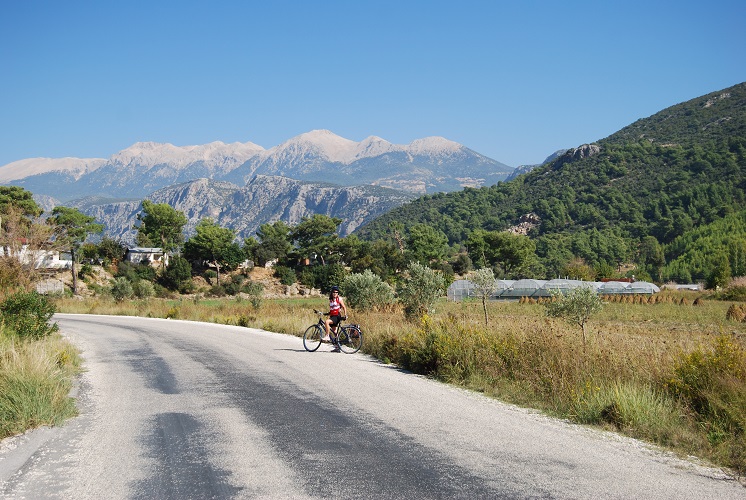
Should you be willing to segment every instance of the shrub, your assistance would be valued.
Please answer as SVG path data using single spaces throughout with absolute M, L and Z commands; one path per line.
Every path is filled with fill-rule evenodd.
M 137 281 L 132 285 L 134 296 L 141 299 L 146 299 L 151 297 L 155 295 L 155 288 L 153 284 L 149 281 L 141 279 Z
M 683 398 L 696 413 L 704 417 L 728 418 L 729 413 L 726 402 L 734 398 L 722 395 L 728 392 L 728 386 L 738 385 L 743 390 L 742 394 L 746 394 L 746 350 L 735 341 L 726 336 L 722 335 L 717 337 L 712 346 L 697 349 L 683 356 L 676 364 L 674 371 L 675 375 L 667 384 L 670 391 Z M 744 407 L 740 416 L 736 416 L 731 423 L 740 428 L 741 433 L 746 431 L 746 407 Z
M 83 264 L 78 272 L 78 277 L 85 280 L 86 278 L 94 275 L 94 273 L 93 266 L 87 263 Z
M 170 259 L 169 264 L 164 271 L 160 279 L 160 283 L 168 289 L 176 291 L 182 291 L 192 284 L 191 280 L 192 274 L 192 267 L 188 260 L 178 256 L 175 256 Z
M 406 317 L 410 319 L 421 317 L 431 309 L 435 302 L 442 294 L 445 288 L 445 280 L 442 275 L 423 265 L 416 262 L 411 262 L 406 271 L 405 276 L 398 290 L 399 299 L 403 304 Z
M 280 280 L 281 284 L 286 285 L 291 285 L 295 283 L 297 279 L 296 274 L 294 270 L 288 267 L 284 266 L 275 266 L 274 275 Z
M 28 285 L 32 282 L 32 273 L 25 269 L 18 259 L 4 256 L 0 256 L 0 294 L 4 294 L 7 290 L 18 288 L 22 288 Z
M 110 292 L 115 301 L 120 302 L 129 299 L 134 295 L 134 291 L 131 282 L 126 278 L 122 276 L 115 279 L 111 287 Z
M 394 292 L 390 285 L 384 282 L 370 270 L 366 270 L 362 273 L 348 275 L 342 283 L 341 288 L 347 302 L 351 307 L 365 311 L 372 310 L 376 310 L 391 304 L 394 302 Z
M 249 295 L 249 299 L 254 309 L 257 310 L 259 309 L 261 305 L 264 288 L 262 284 L 254 281 L 250 281 L 248 282 L 244 282 L 242 286 L 242 291 Z
M 7 297 L 0 306 L 0 315 L 4 323 L 8 327 L 20 337 L 24 338 L 41 339 L 58 330 L 58 325 L 54 323 L 50 325 L 49 321 L 56 311 L 55 306 L 44 296 L 34 291 L 30 292 L 18 292 Z
M 117 270 L 114 278 L 118 278 L 122 277 L 126 278 L 130 281 L 134 281 L 138 278 L 136 270 L 136 266 L 130 262 L 126 261 L 121 261 L 117 266 Z
M 702 429 L 706 431 L 709 444 L 715 449 L 715 453 L 723 463 L 741 473 L 746 472 L 746 454 L 743 449 L 746 442 L 746 350 L 735 339 L 722 335 L 715 339 L 713 345 L 695 350 L 681 357 L 676 365 L 673 378 L 667 383 L 667 388 L 693 411 Z
M 740 276 L 731 280 L 727 288 L 715 294 L 715 298 L 721 300 L 746 302 L 746 277 Z
M 222 285 L 226 294 L 232 296 L 236 295 L 240 291 L 241 287 L 242 286 L 238 283 L 234 281 L 229 282 Z

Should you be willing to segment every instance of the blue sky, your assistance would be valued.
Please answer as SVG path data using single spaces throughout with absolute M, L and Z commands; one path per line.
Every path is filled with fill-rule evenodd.
M 553 151 L 604 138 L 630 123 L 678 103 L 746 81 L 746 4 L 743 0 L 611 2 L 595 1 L 402 0 L 148 1 L 0 1 L 0 165 L 30 157 L 107 157 L 139 141 L 167 142 L 181 146 L 216 141 L 250 141 L 268 148 L 312 129 L 326 129 L 357 142 L 373 134 L 400 145 L 426 136 L 443 136 L 510 166 L 540 162 Z

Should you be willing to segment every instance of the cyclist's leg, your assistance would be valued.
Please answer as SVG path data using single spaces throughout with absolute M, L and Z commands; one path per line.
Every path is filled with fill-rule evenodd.
M 333 322 L 332 319 L 328 319 L 325 321 L 326 333 L 325 331 L 327 339 L 331 339 L 332 325 Z
M 340 320 L 340 316 L 331 316 L 328 322 L 330 327 L 330 338 L 333 342 L 337 339 L 338 335 L 339 326 Z

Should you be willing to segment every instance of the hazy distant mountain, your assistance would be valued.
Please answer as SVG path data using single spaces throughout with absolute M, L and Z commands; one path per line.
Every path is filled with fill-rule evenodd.
M 511 174 L 512 168 L 477 153 L 459 144 L 440 137 L 433 137 L 416 140 L 407 145 L 395 145 L 377 137 L 370 137 L 360 142 L 351 141 L 326 130 L 315 130 L 298 136 L 268 150 L 251 142 L 226 144 L 221 142 L 185 147 L 149 142 L 138 143 L 113 155 L 108 159 L 27 159 L 0 167 L 0 184 L 19 185 L 38 195 L 47 195 L 64 202 L 74 199 L 95 196 L 141 198 L 158 189 L 200 178 L 231 182 L 242 186 L 256 175 L 278 175 L 300 180 L 328 182 L 343 185 L 371 184 L 421 194 L 494 184 Z
M 339 234 L 344 236 L 389 210 L 415 198 L 414 194 L 372 186 L 342 186 L 302 181 L 276 176 L 254 176 L 244 188 L 228 182 L 199 179 L 161 189 L 146 197 L 156 203 L 166 203 L 185 214 L 189 222 L 184 232 L 190 235 L 201 218 L 210 217 L 224 227 L 231 227 L 242 238 L 252 237 L 261 224 L 281 220 L 293 225 L 298 223 L 304 215 L 322 214 L 343 219 Z M 93 216 L 104 225 L 106 234 L 129 243 L 134 242 L 136 217 L 141 211 L 141 199 L 113 200 L 100 197 L 89 197 L 70 203 L 85 213 Z

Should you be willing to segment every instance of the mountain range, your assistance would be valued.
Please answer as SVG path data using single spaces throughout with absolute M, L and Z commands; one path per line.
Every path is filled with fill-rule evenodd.
M 78 208 L 104 225 L 106 234 L 128 243 L 135 241 L 133 227 L 143 199 L 168 204 L 185 213 L 189 221 L 185 231 L 189 234 L 201 218 L 209 216 L 222 225 L 234 229 L 239 237 L 251 237 L 261 224 L 281 220 L 293 225 L 303 217 L 319 213 L 344 220 L 339 233 L 344 236 L 378 216 L 425 193 L 449 191 L 492 184 L 506 179 L 514 169 L 442 137 L 430 137 L 416 140 L 407 145 L 396 145 L 373 135 L 358 143 L 325 130 L 315 130 L 300 135 L 268 150 L 251 142 L 226 144 L 222 142 L 182 147 L 154 142 L 139 142 L 107 158 L 34 158 L 17 161 L 0 167 L 0 183 L 20 186 L 33 193 L 40 206 L 48 211 L 60 204 Z
M 142 198 L 161 188 L 201 178 L 230 182 L 243 187 L 255 175 L 277 175 L 298 180 L 324 182 L 346 186 L 370 184 L 420 194 L 457 190 L 466 186 L 475 187 L 490 185 L 507 178 L 513 168 L 472 151 L 461 144 L 439 137 L 419 139 L 407 145 L 396 145 L 373 135 L 360 142 L 343 138 L 327 130 L 314 130 L 267 149 L 250 142 L 226 144 L 222 142 L 182 147 L 162 143 L 146 142 L 137 143 L 105 159 L 64 158 L 60 159 L 38 158 L 21 160 L 0 167 L 0 184 L 18 185 L 37 195 L 47 195 L 62 202 L 92 196 L 115 198 Z

